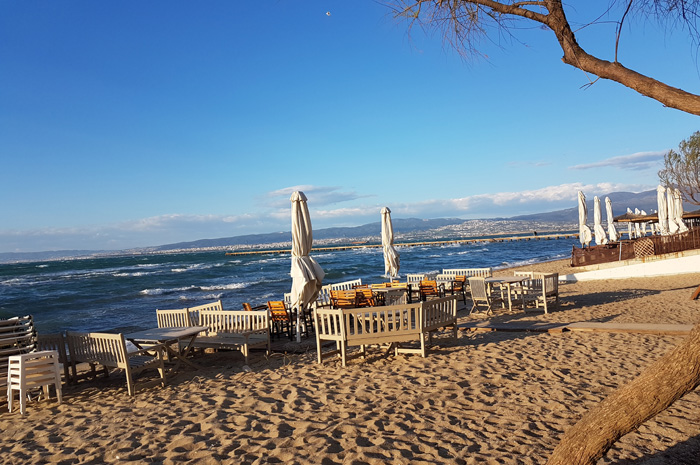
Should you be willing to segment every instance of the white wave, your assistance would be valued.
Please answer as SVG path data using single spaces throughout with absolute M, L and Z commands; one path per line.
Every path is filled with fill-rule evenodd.
M 250 283 L 233 283 L 229 284 L 220 285 L 206 286 L 201 286 L 201 290 L 205 291 L 226 290 L 241 289 L 247 287 Z
M 196 286 L 190 286 L 186 287 L 167 289 L 160 288 L 148 289 L 140 290 L 140 294 L 145 295 L 159 295 L 196 290 L 200 290 L 200 288 Z
M 122 273 L 116 273 L 112 276 L 117 277 L 139 277 L 151 275 L 155 274 L 157 273 L 149 272 L 124 272 Z
M 168 291 L 165 289 L 157 288 L 155 289 L 145 289 L 140 291 L 139 293 L 143 295 L 161 295 L 166 293 Z
M 201 294 L 193 295 L 180 295 L 178 298 L 179 301 L 199 302 L 205 300 L 217 300 L 222 298 L 223 294 L 219 293 L 214 293 L 210 294 L 200 295 Z
M 282 257 L 276 256 L 276 257 L 264 259 L 260 259 L 249 262 L 248 265 L 253 265 L 264 264 L 275 263 L 284 261 L 288 261 L 291 259 L 288 257 Z
M 195 264 L 189 265 L 182 267 L 176 268 L 172 268 L 171 271 L 176 273 L 192 271 L 193 270 L 201 270 L 213 268 L 216 264 L 210 264 L 198 263 L 200 264 Z

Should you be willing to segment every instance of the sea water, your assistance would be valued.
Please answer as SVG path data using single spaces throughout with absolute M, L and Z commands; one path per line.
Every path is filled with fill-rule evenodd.
M 64 330 L 129 332 L 156 326 L 156 309 L 183 308 L 221 299 L 225 309 L 242 309 L 242 302 L 249 302 L 252 306 L 263 305 L 269 300 L 279 300 L 291 289 L 290 254 L 228 255 L 223 252 L 194 252 L 186 253 L 121 256 L 25 263 L 0 264 L 0 318 L 31 314 L 40 333 L 50 333 Z M 397 247 L 401 260 L 400 274 L 440 272 L 443 268 L 508 267 L 570 257 L 575 238 L 504 242 L 482 242 L 436 246 Z M 360 248 L 311 254 L 326 273 L 324 284 L 361 278 L 364 283 L 385 282 L 382 248 Z

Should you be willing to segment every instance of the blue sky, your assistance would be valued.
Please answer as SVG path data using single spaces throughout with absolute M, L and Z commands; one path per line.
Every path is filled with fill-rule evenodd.
M 578 189 L 589 197 L 613 191 L 641 191 L 655 188 L 664 153 L 699 129 L 697 117 L 667 108 L 620 85 L 596 79 L 561 62 L 561 53 L 551 32 L 525 24 L 515 37 L 483 42 L 484 59 L 465 61 L 444 44 L 439 34 L 408 28 L 383 4 L 368 0 L 345 2 L 334 0 L 97 2 L 82 0 L 61 2 L 0 0 L 0 191 L 1 199 L 0 252 L 76 249 L 117 249 L 290 229 L 290 193 L 299 188 L 308 196 L 313 228 L 357 225 L 379 220 L 380 208 L 388 205 L 394 218 L 487 218 L 575 207 Z M 626 66 L 692 92 L 700 91 L 696 47 L 681 29 L 663 29 L 651 23 L 631 20 L 620 41 L 620 61 Z M 579 40 L 584 47 L 611 60 L 614 49 L 614 24 L 606 23 L 583 28 Z M 596 18 L 599 9 L 568 11 L 576 24 Z

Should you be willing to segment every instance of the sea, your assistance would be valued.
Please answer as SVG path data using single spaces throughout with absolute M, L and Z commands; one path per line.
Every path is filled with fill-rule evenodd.
M 242 309 L 242 303 L 249 302 L 252 306 L 263 305 L 269 300 L 282 300 L 283 294 L 291 290 L 290 253 L 273 253 L 246 255 L 226 255 L 224 251 L 199 251 L 162 254 L 143 254 L 0 264 L 0 319 L 32 314 L 38 333 L 52 333 L 66 330 L 112 332 L 127 332 L 156 327 L 156 309 L 181 308 L 198 305 L 220 299 L 225 309 Z M 446 268 L 492 267 L 496 269 L 568 258 L 576 239 L 571 236 L 567 238 L 494 242 L 477 242 L 445 245 L 397 246 L 400 257 L 400 277 L 410 273 L 437 273 Z M 382 248 L 366 248 L 326 251 L 310 254 L 326 272 L 324 284 L 361 278 L 363 283 L 385 282 Z

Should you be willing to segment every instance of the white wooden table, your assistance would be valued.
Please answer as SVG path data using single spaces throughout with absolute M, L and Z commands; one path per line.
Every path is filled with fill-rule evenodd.
M 179 367 L 180 363 L 184 363 L 198 371 L 201 367 L 186 358 L 189 353 L 196 338 L 199 333 L 208 329 L 206 326 L 191 326 L 189 327 L 154 328 L 126 334 L 125 338 L 130 341 L 139 348 L 142 348 L 141 344 L 164 344 L 169 358 L 177 360 L 177 362 L 173 368 L 173 371 Z M 186 341 L 184 348 L 180 349 L 180 341 Z M 173 346 L 177 346 L 177 350 L 173 350 Z
M 503 289 L 504 284 L 508 295 L 508 307 L 510 313 L 512 310 L 512 295 L 514 290 L 513 287 L 522 286 L 522 283 L 530 278 L 526 276 L 505 276 L 501 277 L 489 277 L 484 280 L 489 286 L 498 285 Z M 521 293 L 521 304 L 524 309 L 524 293 Z M 505 301 L 503 304 L 505 308 Z

